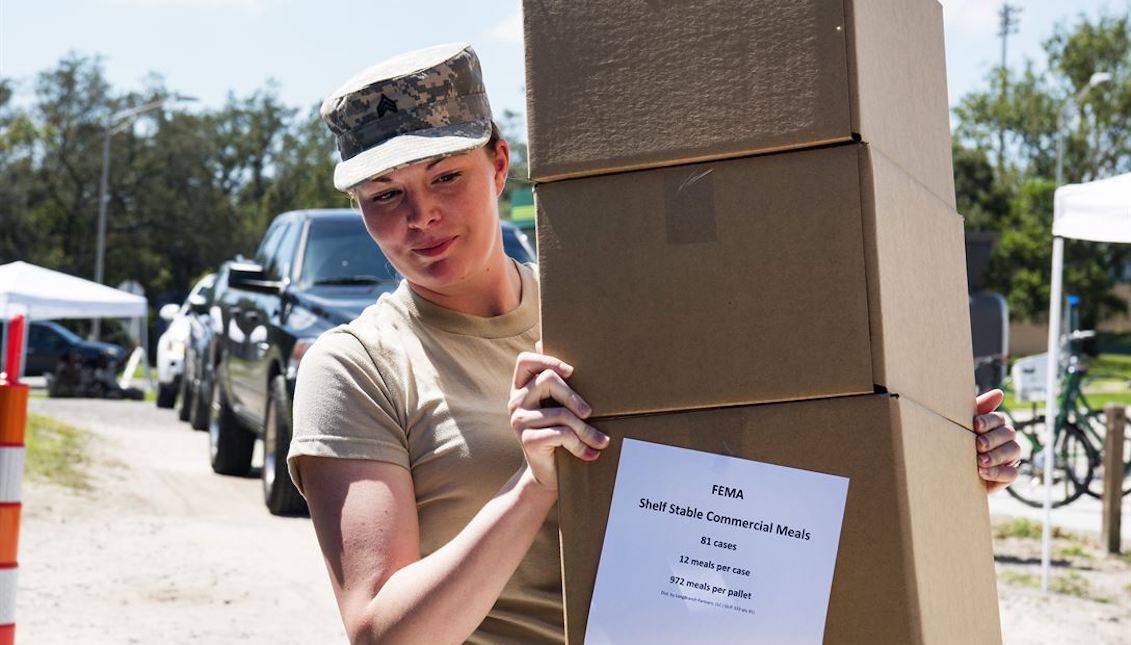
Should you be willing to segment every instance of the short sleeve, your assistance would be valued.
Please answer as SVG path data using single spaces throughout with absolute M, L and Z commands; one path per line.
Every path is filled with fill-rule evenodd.
M 304 355 L 298 371 L 293 402 L 292 433 L 288 461 L 290 475 L 299 491 L 306 495 L 294 461 L 300 456 L 311 456 L 354 459 L 367 459 L 397 464 L 408 469 L 410 461 L 407 438 L 385 381 L 370 355 L 357 337 L 340 328 L 323 334 Z

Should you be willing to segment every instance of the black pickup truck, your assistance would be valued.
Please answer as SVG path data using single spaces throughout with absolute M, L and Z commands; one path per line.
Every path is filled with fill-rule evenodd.
M 227 286 L 216 294 L 212 312 L 214 331 L 211 407 L 209 422 L 211 466 L 217 474 L 249 475 L 256 438 L 262 439 L 264 450 L 262 481 L 266 505 L 274 515 L 302 514 L 306 505 L 288 476 L 286 460 L 291 434 L 291 404 L 298 367 L 306 350 L 322 332 L 356 317 L 383 293 L 395 289 L 401 279 L 369 235 L 358 212 L 350 209 L 292 211 L 275 217 L 252 260 L 233 260 L 227 265 Z M 508 254 L 523 262 L 533 261 L 529 246 L 518 230 L 504 223 L 504 237 Z

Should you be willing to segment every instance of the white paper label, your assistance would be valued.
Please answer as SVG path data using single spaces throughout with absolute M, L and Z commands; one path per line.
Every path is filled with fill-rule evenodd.
M 847 478 L 625 438 L 588 620 L 586 643 L 772 643 L 776 645 L 822 642 L 848 484 Z

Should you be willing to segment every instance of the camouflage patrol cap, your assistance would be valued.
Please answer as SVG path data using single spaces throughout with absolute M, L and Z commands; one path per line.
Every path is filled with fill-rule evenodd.
M 359 73 L 327 98 L 321 106 L 321 116 L 335 136 L 342 161 L 335 167 L 334 184 L 337 189 L 346 191 L 364 181 L 390 170 L 423 160 L 464 152 L 485 144 L 490 139 L 492 118 L 477 56 L 467 44 L 446 44 L 410 52 L 379 63 Z

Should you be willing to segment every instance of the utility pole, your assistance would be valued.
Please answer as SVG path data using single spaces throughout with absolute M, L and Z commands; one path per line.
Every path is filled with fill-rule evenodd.
M 999 28 L 998 35 L 1001 39 L 1000 92 L 1000 100 L 1004 105 L 1007 95 L 1008 72 L 1007 63 L 1007 48 L 1008 36 L 1017 33 L 1017 27 L 1019 23 L 1019 14 L 1023 11 L 1021 7 L 1003 2 L 999 14 Z M 999 141 L 998 156 L 998 172 L 999 176 L 1003 174 L 1005 169 L 1005 126 L 999 122 L 999 128 L 998 137 Z

